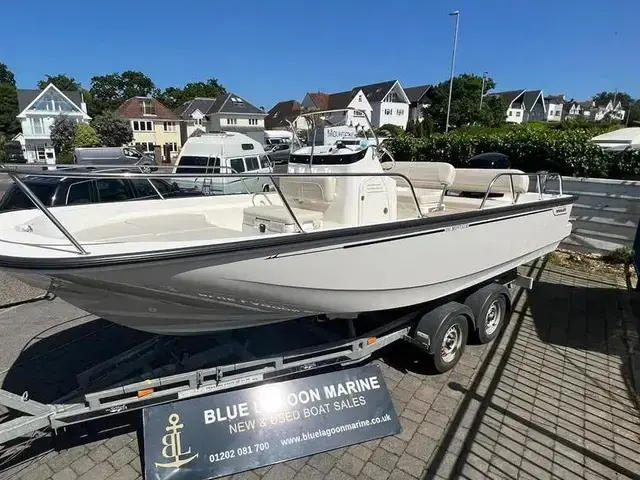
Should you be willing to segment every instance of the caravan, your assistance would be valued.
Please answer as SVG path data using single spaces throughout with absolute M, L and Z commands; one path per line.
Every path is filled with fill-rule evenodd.
M 231 132 L 217 132 L 189 138 L 182 148 L 174 169 L 172 173 L 179 174 L 193 173 L 194 177 L 186 177 L 176 178 L 175 182 L 183 189 L 196 189 L 208 194 L 252 193 L 270 190 L 271 183 L 268 177 L 235 178 L 231 177 L 217 177 L 204 179 L 197 174 L 226 173 L 261 173 L 268 174 L 272 173 L 271 161 L 260 143 L 243 134 Z

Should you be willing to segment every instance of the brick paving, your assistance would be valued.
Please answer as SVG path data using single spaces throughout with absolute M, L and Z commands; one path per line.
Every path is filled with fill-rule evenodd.
M 601 479 L 640 478 L 640 422 L 634 393 L 629 351 L 637 347 L 640 298 L 622 290 L 622 285 L 614 280 L 547 265 L 531 292 L 518 294 L 509 326 L 495 342 L 486 346 L 469 345 L 458 366 L 445 375 L 427 373 L 418 353 L 408 353 L 407 347 L 390 348 L 380 363 L 403 428 L 401 434 L 235 475 L 231 479 L 342 479 L 387 480 L 435 478 Z M 137 436 L 139 424 L 132 415 L 133 426 L 124 427 L 124 433 L 91 434 L 72 445 L 51 450 L 51 440 L 36 441 L 25 459 L 1 473 L 0 478 L 37 480 L 114 479 L 134 480 L 141 477 L 140 449 Z

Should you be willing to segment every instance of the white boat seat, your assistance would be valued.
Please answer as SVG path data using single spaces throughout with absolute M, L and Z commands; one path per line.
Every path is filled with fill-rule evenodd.
M 414 188 L 417 200 L 423 213 L 438 205 L 442 196 L 442 190 L 422 188 Z M 415 201 L 413 196 L 409 187 L 397 187 L 397 194 L 398 202 L 405 203 L 415 208 Z
M 248 207 L 243 210 L 243 231 L 247 231 L 252 232 L 254 229 L 265 234 L 264 230 L 274 233 L 296 232 L 295 223 L 285 206 L 279 205 L 264 205 Z M 318 211 L 296 208 L 292 208 L 294 215 L 304 230 L 314 230 L 322 227 L 323 221 L 323 213 Z M 264 225 L 263 230 L 259 230 L 261 225 Z
M 396 162 L 394 168 L 390 171 L 393 173 L 399 173 L 408 177 L 415 189 L 433 189 L 441 191 L 445 187 L 450 187 L 454 182 L 456 174 L 456 170 L 451 164 L 442 162 Z M 398 177 L 394 177 L 400 186 L 404 186 L 406 182 Z
M 451 190 L 458 191 L 484 193 L 493 179 L 500 173 L 524 173 L 520 170 L 512 169 L 473 169 L 457 168 L 454 181 Z M 511 194 L 510 177 L 505 175 L 497 179 L 491 189 L 491 193 Z M 529 186 L 529 177 L 525 175 L 512 175 L 515 195 L 527 193 Z
M 289 200 L 313 209 L 319 208 L 323 209 L 329 206 L 336 196 L 336 177 L 310 177 L 300 176 L 298 177 L 282 177 L 280 180 L 280 187 L 285 197 Z

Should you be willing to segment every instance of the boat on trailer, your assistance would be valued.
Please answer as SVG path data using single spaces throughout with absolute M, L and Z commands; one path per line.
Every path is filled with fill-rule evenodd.
M 439 162 L 395 162 L 377 141 L 346 145 L 304 145 L 292 152 L 287 173 L 269 175 L 274 191 L 199 197 L 78 205 L 46 208 L 19 178 L 32 172 L 26 167 L 0 170 L 10 175 L 38 208 L 0 213 L 0 267 L 27 283 L 48 290 L 73 305 L 117 324 L 159 334 L 186 335 L 242 328 L 310 316 L 346 317 L 426 303 L 470 288 L 553 251 L 571 231 L 570 212 L 576 197 L 562 193 L 547 193 L 540 189 L 540 175 L 535 173 L 535 188 L 530 188 L 530 175 L 518 170 L 463 169 Z M 76 177 L 81 181 L 94 178 L 175 178 L 178 174 L 166 173 L 148 174 L 116 171 L 78 172 L 73 169 L 44 171 L 37 174 Z M 246 173 L 198 173 L 198 177 L 254 177 Z M 476 192 L 481 198 L 447 195 L 451 191 Z

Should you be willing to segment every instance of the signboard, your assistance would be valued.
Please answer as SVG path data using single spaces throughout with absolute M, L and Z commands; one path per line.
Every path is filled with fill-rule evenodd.
M 333 145 L 338 141 L 347 138 L 356 138 L 357 133 L 355 128 L 344 125 L 339 126 L 325 127 L 317 127 L 314 132 L 311 133 L 309 140 L 309 145 L 313 144 L 315 140 L 315 145 Z
M 398 433 L 400 425 L 380 370 L 376 365 L 362 367 L 197 398 L 146 408 L 143 413 L 145 474 L 147 479 L 164 480 L 214 478 L 264 466 Z

